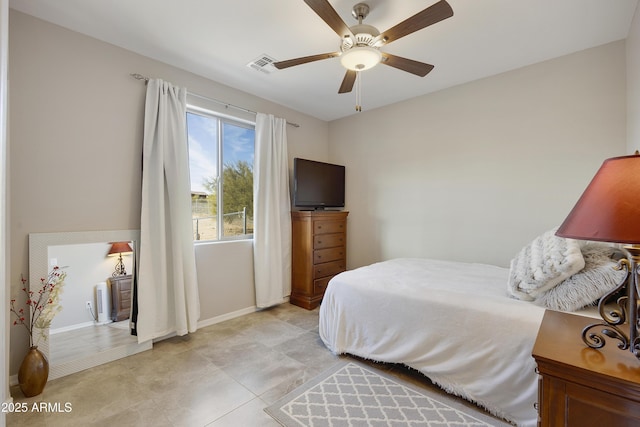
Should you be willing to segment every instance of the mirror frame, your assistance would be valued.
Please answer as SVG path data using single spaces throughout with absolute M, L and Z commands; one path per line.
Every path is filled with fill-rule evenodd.
M 41 233 L 29 233 L 29 289 L 37 292 L 40 288 L 40 278 L 47 277 L 49 270 L 48 247 L 54 245 L 61 245 L 84 244 L 119 241 L 133 241 L 135 245 L 135 252 L 137 260 L 139 259 L 140 230 L 113 230 L 109 231 L 88 231 Z M 80 364 L 79 368 L 63 368 L 60 372 L 50 363 L 50 369 L 49 380 L 91 367 Z M 38 347 L 49 361 L 50 348 L 49 328 L 43 331 L 44 336 L 39 342 Z

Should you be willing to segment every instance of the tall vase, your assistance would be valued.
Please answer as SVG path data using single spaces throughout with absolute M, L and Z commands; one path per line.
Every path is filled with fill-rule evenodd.
M 47 382 L 49 371 L 49 365 L 48 361 L 42 352 L 38 350 L 37 346 L 32 346 L 24 358 L 22 363 L 19 369 L 18 376 L 19 385 L 25 397 L 30 397 L 38 395 L 42 392 Z

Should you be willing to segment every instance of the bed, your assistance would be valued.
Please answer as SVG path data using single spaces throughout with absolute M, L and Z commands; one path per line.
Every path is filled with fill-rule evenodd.
M 512 283 L 518 256 L 512 262 L 512 269 L 484 264 L 409 258 L 389 260 L 341 273 L 330 280 L 320 308 L 319 333 L 326 346 L 335 354 L 349 354 L 375 361 L 404 364 L 421 372 L 448 392 L 460 396 L 485 408 L 490 412 L 519 426 L 536 426 L 537 414 L 534 404 L 537 400 L 538 380 L 531 352 L 546 307 L 534 303 L 539 297 L 552 289 L 546 283 L 535 285 L 543 290 L 538 294 L 525 284 L 519 290 L 523 293 L 518 300 L 507 288 Z M 554 271 L 560 283 L 567 282 L 585 270 L 584 259 L 571 269 L 559 264 Z M 596 317 L 598 309 L 590 307 L 576 313 Z M 523 248 L 522 257 L 536 258 L 529 252 Z M 547 256 L 534 262 L 550 263 Z

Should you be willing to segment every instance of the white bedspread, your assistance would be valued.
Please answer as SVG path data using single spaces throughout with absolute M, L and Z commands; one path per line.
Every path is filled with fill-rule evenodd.
M 538 381 L 531 352 L 544 312 L 542 307 L 507 297 L 506 287 L 509 269 L 489 265 L 420 259 L 396 259 L 341 273 L 330 281 L 320 308 L 319 333 L 326 346 L 336 354 L 347 353 L 372 360 L 404 364 L 420 371 L 447 391 L 475 402 L 495 414 L 521 426 L 536 426 L 537 414 L 533 404 L 537 401 Z

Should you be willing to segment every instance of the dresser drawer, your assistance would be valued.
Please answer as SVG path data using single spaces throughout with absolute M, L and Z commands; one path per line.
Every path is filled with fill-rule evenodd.
M 335 248 L 322 249 L 314 251 L 314 264 L 318 264 L 332 261 L 341 260 L 345 258 L 345 247 L 333 247 Z
M 345 232 L 345 221 L 314 221 L 314 234 L 321 234 L 332 233 Z
M 329 282 L 333 276 L 323 278 L 314 280 L 314 294 L 324 294 L 324 293 Z
M 121 310 L 127 311 L 128 313 L 131 307 L 131 291 L 129 290 L 127 291 L 121 291 Z
M 345 271 L 346 269 L 344 260 L 337 261 L 329 262 L 326 263 L 315 265 L 313 271 L 313 278 L 316 279 L 323 278 L 328 276 L 332 276 L 338 273 Z
M 343 246 L 345 245 L 346 237 L 344 233 L 335 233 L 331 234 L 323 234 L 314 236 L 314 249 L 333 248 L 331 247 Z

